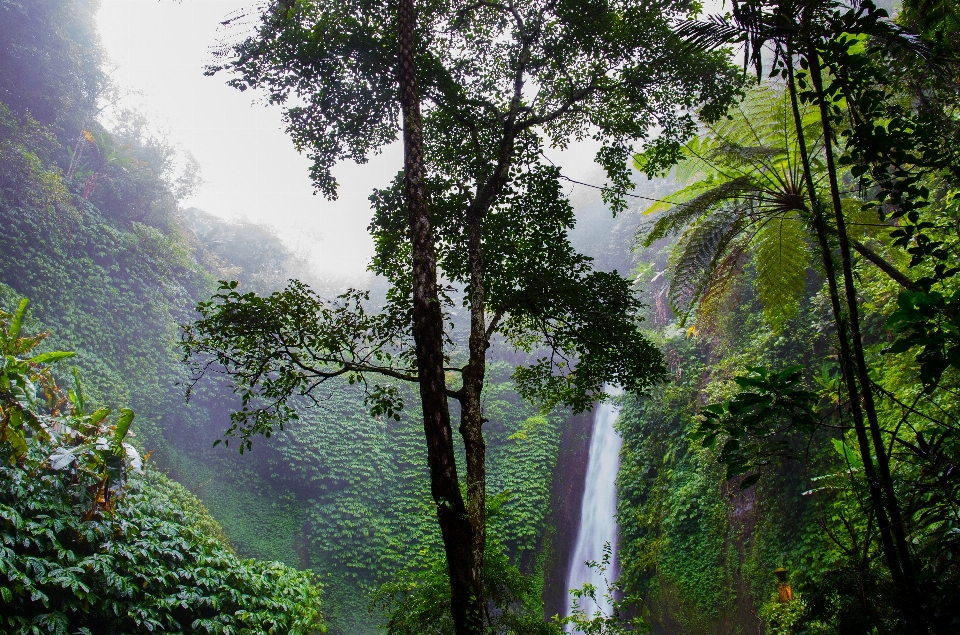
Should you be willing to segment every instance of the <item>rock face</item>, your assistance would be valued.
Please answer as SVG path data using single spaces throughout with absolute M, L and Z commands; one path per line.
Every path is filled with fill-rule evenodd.
M 557 466 L 554 477 L 551 511 L 546 524 L 553 529 L 544 569 L 544 601 L 546 616 L 565 615 L 570 598 L 569 591 L 566 587 L 571 558 L 577 536 L 584 487 L 589 456 L 589 449 L 593 424 L 593 412 L 588 412 L 570 417 L 563 432 Z

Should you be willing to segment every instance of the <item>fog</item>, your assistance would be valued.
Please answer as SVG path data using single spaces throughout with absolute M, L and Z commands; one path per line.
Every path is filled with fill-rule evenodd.
M 102 0 L 98 21 L 104 46 L 110 58 L 113 80 L 122 93 L 121 106 L 142 108 L 168 135 L 170 140 L 198 159 L 204 183 L 186 203 L 228 220 L 243 220 L 271 226 L 289 247 L 306 258 L 318 274 L 354 277 L 363 274 L 374 247 L 366 231 L 371 215 L 367 198 L 373 188 L 385 186 L 401 167 L 402 155 L 397 143 L 364 165 L 340 164 L 334 172 L 341 185 L 337 202 L 313 195 L 306 157 L 299 155 L 283 130 L 280 108 L 265 106 L 263 99 L 248 91 L 243 93 L 225 85 L 228 76 L 205 77 L 202 69 L 212 58 L 211 49 L 224 38 L 237 35 L 221 26 L 222 21 L 257 5 L 249 0 Z M 549 153 L 571 178 L 601 182 L 598 167 L 593 162 L 594 148 L 588 143 L 576 145 L 564 152 Z M 593 192 L 577 192 L 578 201 L 597 198 Z

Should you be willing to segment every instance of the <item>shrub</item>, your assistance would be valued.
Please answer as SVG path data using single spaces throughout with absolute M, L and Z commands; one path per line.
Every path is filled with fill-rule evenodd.
M 62 351 L 26 357 L 44 336 L 19 337 L 26 305 L 23 301 L 15 315 L 0 311 L 0 501 L 0 632 L 15 634 L 38 633 L 134 634 L 145 633 L 316 633 L 325 631 L 320 608 L 320 590 L 311 575 L 278 563 L 239 559 L 228 545 L 213 536 L 216 525 L 191 493 L 154 470 L 143 470 L 139 452 L 125 440 L 134 414 L 124 408 L 112 424 L 109 409 L 102 406 L 88 413 L 78 378 L 75 388 L 65 394 L 54 383 L 48 363 L 70 356 Z

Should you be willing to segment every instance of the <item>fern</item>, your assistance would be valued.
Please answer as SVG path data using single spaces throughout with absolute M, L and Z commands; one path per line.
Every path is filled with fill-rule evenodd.
M 774 332 L 781 332 L 786 322 L 797 315 L 805 285 L 808 262 L 804 226 L 794 215 L 783 215 L 770 220 L 763 225 L 753 239 L 753 260 L 757 273 L 757 290 L 764 307 L 764 315 Z
M 696 327 L 698 331 L 708 332 L 720 330 L 719 326 L 722 315 L 727 314 L 727 310 L 731 304 L 730 299 L 734 281 L 738 279 L 742 273 L 746 252 L 746 241 L 736 240 L 730 247 L 727 254 L 714 269 L 708 288 L 704 292 L 697 307 Z
M 649 231 L 642 233 L 643 245 L 647 247 L 657 240 L 669 235 L 677 233 L 690 223 L 704 215 L 717 206 L 729 200 L 734 199 L 753 188 L 753 184 L 750 177 L 742 177 L 723 183 L 709 181 L 699 182 L 682 190 L 667 198 L 675 206 L 669 212 L 658 218 Z M 664 206 L 664 203 L 659 203 L 643 213 L 652 213 L 659 206 Z M 695 192 L 697 194 L 684 201 L 686 195 Z
M 723 259 L 727 247 L 737 232 L 739 223 L 743 216 L 742 210 L 735 208 L 726 208 L 703 219 L 691 227 L 683 234 L 674 251 L 674 256 L 671 260 L 670 282 L 668 292 L 668 301 L 674 313 L 681 316 L 680 325 L 684 324 L 697 301 L 708 287 L 717 264 Z

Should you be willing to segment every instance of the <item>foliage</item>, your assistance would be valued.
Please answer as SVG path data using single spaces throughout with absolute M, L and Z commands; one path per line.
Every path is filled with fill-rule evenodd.
M 523 5 L 463 5 L 453 2 L 421 5 L 418 9 L 416 43 L 418 83 L 422 93 L 428 173 L 442 180 L 448 202 L 492 188 L 499 152 L 507 152 L 505 167 L 518 171 L 507 179 L 528 178 L 547 187 L 556 177 L 539 162 L 513 161 L 541 136 L 559 146 L 591 134 L 604 144 L 597 158 L 614 180 L 608 192 L 614 199 L 629 189 L 629 173 L 622 164 L 629 155 L 629 143 L 646 137 L 651 126 L 659 125 L 671 140 L 690 129 L 690 111 L 705 103 L 707 118 L 715 118 L 737 87 L 722 55 L 663 49 L 664 36 L 670 32 L 669 17 L 683 15 L 689 6 L 670 2 L 653 11 L 635 2 L 583 6 L 530 3 Z M 329 169 L 339 160 L 362 161 L 397 137 L 396 21 L 392 6 L 360 1 L 334 8 L 316 2 L 265 5 L 256 34 L 224 46 L 221 62 L 207 69 L 211 73 L 226 70 L 236 73 L 229 83 L 239 89 L 264 88 L 274 103 L 291 103 L 286 112 L 289 134 L 313 162 L 311 174 L 318 190 L 331 197 L 338 186 Z M 529 98 L 514 92 L 532 82 L 539 87 Z M 457 196 L 458 183 L 467 188 Z
M 767 632 L 771 635 L 792 635 L 802 630 L 817 633 L 817 628 L 810 629 L 808 625 L 804 624 L 803 615 L 807 608 L 803 598 L 795 594 L 793 601 L 782 603 L 776 598 L 772 598 L 761 606 L 759 614 L 768 626 Z
M 102 69 L 103 57 L 96 28 L 94 5 L 67 0 L 39 0 L 27 2 L 4 0 L 0 3 L 0 100 L 19 116 L 29 113 L 44 125 L 54 125 L 58 132 L 64 132 L 67 137 L 74 137 L 91 117 L 106 83 L 106 75 Z
M 707 405 L 701 412 L 704 419 L 691 438 L 700 439 L 707 448 L 713 448 L 720 434 L 726 439 L 716 459 L 726 466 L 726 478 L 730 479 L 748 472 L 755 472 L 740 482 L 741 490 L 751 486 L 761 478 L 763 466 L 769 464 L 772 457 L 785 457 L 800 458 L 790 448 L 792 438 L 810 436 L 821 423 L 813 409 L 818 400 L 817 396 L 804 388 L 804 380 L 800 365 L 773 372 L 761 367 L 749 368 L 749 374 L 738 376 L 733 380 L 742 389 L 733 399 L 721 404 Z
M 924 292 L 903 291 L 898 295 L 898 309 L 890 314 L 887 323 L 900 337 L 887 349 L 887 353 L 903 353 L 915 347 L 919 348 L 915 358 L 919 366 L 919 376 L 926 392 L 932 392 L 937 387 L 944 372 L 950 367 L 960 370 L 960 290 L 956 290 L 950 297 L 936 291 Z
M 382 609 L 389 615 L 389 621 L 385 624 L 388 635 L 451 635 L 454 631 L 449 608 L 450 598 L 447 565 L 443 558 L 433 557 L 426 568 L 401 570 L 394 578 L 381 586 L 372 596 L 372 605 Z M 488 532 L 486 555 L 484 559 L 487 599 L 484 620 L 486 632 L 492 635 L 558 635 L 562 632 L 557 624 L 544 622 L 541 595 L 542 589 L 537 588 L 530 577 L 522 574 L 508 559 L 495 535 Z M 493 503 L 490 518 L 496 517 L 500 505 Z
M 573 603 L 571 614 L 560 620 L 561 624 L 572 628 L 574 632 L 589 635 L 621 635 L 626 633 L 647 632 L 647 627 L 642 618 L 636 617 L 627 620 L 624 612 L 638 602 L 638 598 L 634 597 L 621 598 L 617 584 L 608 580 L 607 573 L 611 568 L 611 547 L 609 543 L 605 543 L 601 562 L 586 562 L 587 566 L 598 570 L 606 585 L 607 589 L 598 589 L 589 582 L 579 589 L 572 589 Z M 603 600 L 612 607 L 609 615 L 600 606 L 597 596 L 598 591 L 602 593 Z M 586 607 L 597 606 L 597 610 L 591 614 Z
M 202 531 L 211 522 L 189 493 L 153 471 L 142 477 L 141 455 L 125 441 L 134 413 L 124 408 L 115 424 L 107 424 L 108 408 L 101 407 L 87 414 L 80 383 L 65 396 L 52 380 L 49 364 L 69 356 L 55 351 L 22 359 L 44 336 L 22 337 L 19 333 L 27 305 L 24 300 L 15 314 L 0 313 L 0 335 L 4 356 L 3 374 L 0 378 L 0 408 L 6 440 L 0 447 L 5 457 L 0 495 L 0 541 L 4 632 L 99 633 L 197 632 L 242 633 L 311 633 L 325 630 L 319 611 L 319 590 L 310 576 L 276 563 L 241 561 L 224 545 Z
M 808 252 L 805 242 L 806 237 L 802 221 L 795 216 L 785 215 L 766 223 L 757 233 L 754 239 L 754 258 L 757 271 L 757 284 L 759 297 L 763 303 L 765 316 L 774 331 L 781 332 L 788 319 L 796 315 L 800 307 L 800 297 L 805 290 L 808 264 Z
M 369 293 L 350 290 L 328 304 L 301 282 L 292 280 L 286 289 L 264 298 L 252 292 L 242 294 L 236 291 L 238 282 L 221 282 L 220 292 L 209 301 L 198 304 L 201 320 L 185 329 L 183 340 L 186 363 L 196 354 L 199 378 L 213 362 L 230 371 L 241 399 L 241 410 L 231 414 L 233 425 L 225 434 L 241 436 L 242 450 L 251 448 L 251 436 L 258 434 L 271 435 L 274 422 L 283 423 L 297 418 L 297 412 L 289 401 L 294 395 L 316 399 L 313 389 L 329 380 L 345 375 L 351 384 L 364 380 L 364 374 L 383 374 L 400 379 L 415 380 L 408 325 L 388 313 L 368 314 L 365 304 L 369 301 Z M 385 415 L 398 420 L 403 403 L 396 387 L 376 384 L 368 392 L 373 416 Z
M 55 334 L 37 349 L 45 353 L 51 340 L 74 352 L 88 412 L 103 404 L 124 403 L 137 411 L 136 448 L 153 451 L 152 461 L 184 486 L 176 500 L 192 509 L 200 504 L 185 491 L 196 493 L 224 528 L 205 515 L 204 530 L 228 537 L 239 553 L 311 569 L 324 577 L 324 609 L 329 629 L 352 635 L 374 631 L 377 619 L 366 612 L 368 591 L 401 567 L 422 564 L 438 546 L 439 534 L 429 519 L 432 509 L 414 392 L 402 389 L 407 408 L 398 423 L 368 416 L 361 389 L 339 381 L 318 405 L 298 403 L 299 419 L 241 460 L 213 444 L 231 424 L 227 414 L 238 405 L 220 377 L 195 387 L 190 405 L 183 402 L 183 386 L 188 377 L 172 345 L 177 339 L 177 324 L 192 320 L 192 307 L 215 291 L 217 278 L 240 280 L 240 290 L 270 294 L 294 274 L 307 278 L 305 267 L 265 228 L 248 225 L 230 225 L 195 210 L 178 209 L 191 184 L 172 148 L 141 114 L 117 111 L 99 124 L 69 96 L 46 94 L 51 103 L 71 104 L 54 119 L 75 122 L 68 130 L 41 118 L 36 105 L 27 114 L 0 104 L 0 224 L 4 229 L 0 254 L 0 307 L 15 309 L 24 295 L 31 296 L 34 318 L 24 318 L 29 328 Z M 494 361 L 485 399 L 491 490 L 514 492 L 496 521 L 511 558 L 529 572 L 542 538 L 563 413 L 546 414 L 547 425 L 523 426 L 539 414 L 516 394 L 506 365 Z M 3 45 L 31 34 L 46 42 L 94 25 L 93 3 L 58 3 L 64 13 L 43 13 L 41 3 L 21 8 L 35 20 Z M 2 65 L 0 71 L 22 95 L 30 87 L 31 67 Z M 327 298 L 340 293 L 335 284 L 321 280 L 312 286 Z M 99 172 L 96 185 L 83 196 L 91 175 Z M 73 378 L 55 371 L 53 376 L 73 384 Z M 525 428 L 528 438 L 508 439 Z M 130 487 L 154 474 L 133 477 Z
M 54 332 L 58 341 L 75 350 L 89 404 L 128 402 L 138 413 L 138 445 L 154 451 L 153 460 L 205 501 L 242 554 L 278 560 L 328 574 L 325 598 L 331 630 L 352 634 L 370 632 L 376 619 L 366 614 L 367 590 L 396 569 L 421 560 L 420 550 L 435 547 L 439 536 L 429 521 L 429 494 L 416 407 L 392 425 L 366 415 L 362 391 L 343 380 L 316 407 L 298 404 L 300 420 L 242 459 L 210 447 L 230 425 L 227 413 L 237 405 L 222 382 L 212 381 L 195 387 L 190 405 L 184 405 L 182 383 L 188 378 L 169 344 L 176 338 L 176 323 L 187 320 L 189 306 L 210 293 L 210 275 L 235 275 L 251 287 L 267 293 L 286 276 L 274 269 L 295 261 L 273 237 L 254 227 L 230 227 L 207 217 L 201 226 L 192 221 L 171 236 L 147 227 L 126 225 L 122 217 L 104 216 L 97 206 L 102 184 L 88 202 L 77 195 L 61 214 L 47 214 L 22 202 L 0 208 L 5 229 L 4 249 L 0 251 L 0 279 L 12 286 L 0 285 L 0 304 L 15 308 L 26 291 L 34 298 L 35 327 Z M 533 430 L 528 441 L 506 439 L 537 411 L 525 405 L 509 384 L 509 372 L 499 368 L 488 398 L 491 475 L 494 491 L 509 489 L 518 495 L 507 504 L 517 512 L 502 516 L 505 539 L 517 555 L 539 547 L 562 417 L 552 412 L 549 426 Z M 259 260 L 241 250 L 252 242 L 280 260 Z M 410 390 L 402 394 L 408 405 L 417 401 Z M 18 180 L 21 189 L 37 181 Z M 29 148 L 32 141 L 24 138 L 20 147 Z M 521 455 L 530 463 L 513 462 Z
M 328 198 L 337 195 L 331 166 L 343 158 L 361 162 L 396 138 L 398 100 L 404 115 L 405 174 L 372 196 L 376 253 L 370 269 L 391 283 L 383 316 L 369 318 L 357 299 L 343 312 L 324 313 L 313 299 L 292 286 L 272 300 L 292 314 L 313 318 L 288 328 L 258 331 L 260 323 L 276 326 L 266 303 L 253 296 L 218 296 L 185 340 L 186 357 L 199 353 L 198 376 L 215 367 L 234 379 L 244 406 L 240 435 L 268 431 L 294 416 L 288 402 L 298 395 L 310 398 L 334 377 L 345 374 L 367 383 L 366 376 L 385 376 L 420 383 L 432 492 L 450 566 L 451 609 L 459 633 L 477 632 L 483 590 L 486 475 L 482 401 L 487 351 L 496 335 L 533 358 L 513 373 L 519 392 L 548 410 L 561 405 L 581 412 L 603 397 L 606 382 L 642 391 L 661 378 L 661 358 L 639 330 L 639 304 L 628 282 L 616 273 L 599 272 L 569 244 L 573 211 L 560 186 L 560 171 L 543 158 L 543 149 L 592 136 L 601 146 L 596 156 L 611 183 L 603 192 L 614 213 L 626 209 L 624 194 L 633 186 L 624 160 L 655 124 L 669 140 L 684 136 L 695 108 L 711 119 L 738 89 L 722 54 L 662 49 L 672 17 L 691 10 L 684 2 L 650 8 L 634 1 L 571 7 L 548 2 L 497 4 L 436 3 L 419 5 L 413 36 L 413 3 L 388 6 L 363 1 L 336 7 L 314 2 L 264 4 L 256 33 L 224 48 L 222 62 L 208 71 L 233 71 L 232 86 L 265 89 L 271 101 L 285 105 L 289 134 L 311 160 L 314 186 Z M 465 352 L 444 350 L 444 309 L 453 310 L 450 293 L 437 294 L 437 275 L 447 280 L 470 313 L 469 342 Z M 466 502 L 462 497 L 453 455 L 448 397 L 459 401 L 466 465 Z M 373 414 L 397 415 L 399 392 L 385 384 L 374 384 L 370 392 Z M 416 341 L 416 368 L 400 355 L 403 336 Z M 459 372 L 460 388 L 447 389 L 445 371 Z M 239 317 L 228 337 L 221 337 L 219 326 Z M 523 86 L 537 86 L 529 97 Z
M 803 189 L 796 211 L 817 240 L 833 316 L 842 389 L 831 379 L 823 381 L 832 400 L 822 426 L 805 426 L 809 455 L 816 427 L 841 433 L 851 427 L 860 460 L 852 461 L 846 438 L 839 440 L 848 468 L 843 477 L 809 492 L 833 499 L 819 501 L 826 516 L 818 522 L 830 540 L 824 552 L 834 560 L 814 566 L 823 594 L 809 589 L 810 614 L 825 623 L 867 633 L 871 628 L 947 632 L 955 620 L 950 582 L 956 574 L 951 542 L 939 529 L 952 523 L 948 502 L 940 507 L 921 494 L 919 506 L 910 504 L 910 490 L 931 492 L 931 456 L 946 460 L 956 428 L 950 397 L 936 395 L 940 380 L 948 393 L 953 390 L 951 314 L 942 312 L 955 290 L 955 212 L 949 195 L 958 174 L 955 147 L 955 94 L 928 67 L 947 69 L 949 61 L 932 57 L 937 48 L 904 31 L 872 3 L 757 1 L 735 6 L 732 15 L 684 24 L 679 31 L 701 45 L 743 43 L 746 65 L 754 66 L 760 79 L 764 50 L 774 51 L 770 75 L 786 82 L 796 143 L 802 165 Z M 877 361 L 876 355 L 889 340 L 875 316 L 891 313 L 889 285 L 864 283 L 864 269 L 853 259 L 854 250 L 907 291 L 890 322 L 900 335 L 887 354 L 901 354 L 916 346 L 914 370 Z M 848 228 L 870 220 L 862 214 L 871 210 L 884 255 L 858 242 Z M 820 135 L 813 135 L 804 121 L 803 106 L 817 110 Z M 862 589 L 855 602 L 833 602 L 843 592 L 830 589 Z M 894 612 L 880 611 L 871 596 L 892 598 Z M 927 438 L 942 439 L 943 449 L 933 451 Z M 865 203 L 858 206 L 846 196 L 854 191 Z M 814 174 L 822 170 L 827 184 L 817 185 Z M 874 566 L 879 553 L 888 572 Z M 897 268 L 905 265 L 913 269 L 908 277 Z M 925 451 L 910 437 L 924 438 Z
M 696 308 L 705 321 L 709 319 L 711 307 L 719 306 L 749 252 L 758 273 L 756 280 L 768 322 L 778 333 L 799 309 L 799 298 L 804 294 L 808 268 L 804 171 L 787 96 L 778 86 L 764 85 L 753 89 L 725 119 L 702 125 L 701 133 L 684 145 L 673 176 L 684 186 L 642 212 L 659 216 L 640 232 L 645 247 L 672 234 L 680 234 L 671 259 L 669 297 L 672 310 L 686 319 Z M 656 174 L 659 147 L 655 144 L 634 158 L 635 167 L 650 174 Z M 816 120 L 809 109 L 802 114 L 808 140 L 816 138 Z M 819 182 L 823 175 L 813 177 Z

